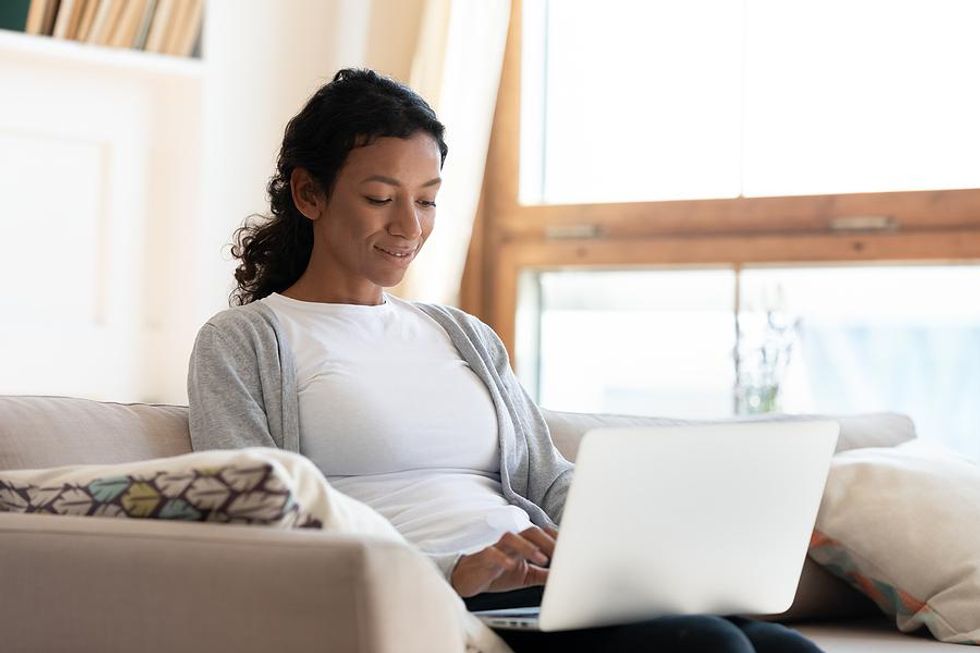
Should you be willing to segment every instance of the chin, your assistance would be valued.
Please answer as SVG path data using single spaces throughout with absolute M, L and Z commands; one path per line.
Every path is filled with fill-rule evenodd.
M 378 275 L 371 279 L 371 282 L 383 288 L 388 288 L 395 287 L 403 281 L 405 275 L 404 271 L 400 274 L 388 274 Z

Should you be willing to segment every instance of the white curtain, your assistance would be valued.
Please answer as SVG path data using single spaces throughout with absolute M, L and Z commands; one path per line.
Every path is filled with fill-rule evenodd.
M 456 304 L 481 189 L 503 59 L 510 12 L 510 0 L 427 0 L 423 10 L 418 42 L 408 83 L 432 104 L 446 130 L 449 155 L 442 175 L 443 184 L 439 194 L 436 226 L 426 245 L 394 293 L 409 299 L 450 304 Z

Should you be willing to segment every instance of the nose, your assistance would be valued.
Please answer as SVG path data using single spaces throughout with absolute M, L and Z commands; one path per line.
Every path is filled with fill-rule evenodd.
M 388 231 L 391 235 L 396 236 L 412 241 L 416 240 L 422 235 L 422 226 L 418 210 L 413 202 L 403 202 L 397 207 L 391 221 L 388 226 Z

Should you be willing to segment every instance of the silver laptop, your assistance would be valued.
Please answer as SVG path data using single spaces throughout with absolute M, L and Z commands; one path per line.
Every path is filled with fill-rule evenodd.
M 589 431 L 582 440 L 541 607 L 478 611 L 473 613 L 492 627 L 552 631 L 620 624 L 673 614 L 771 614 L 786 611 L 794 598 L 839 432 L 837 421 L 796 421 L 657 428 L 606 428 Z

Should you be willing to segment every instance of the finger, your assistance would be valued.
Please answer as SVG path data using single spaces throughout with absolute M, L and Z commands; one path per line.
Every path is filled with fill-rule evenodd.
M 528 569 L 525 578 L 525 586 L 544 585 L 547 583 L 549 572 L 548 568 L 544 568 L 533 565 L 528 565 Z
M 512 532 L 508 532 L 503 535 L 495 546 L 508 553 L 517 557 L 522 560 L 527 560 L 540 565 L 548 563 L 549 557 L 535 544 L 521 535 Z
M 504 573 L 513 571 L 523 563 L 523 559 L 518 556 L 508 554 L 507 552 L 500 550 L 496 545 L 487 548 L 480 552 L 482 563 L 495 573 L 493 579 Z
M 553 557 L 556 542 L 554 537 L 545 530 L 535 527 L 531 527 L 520 533 L 521 536 L 530 541 L 536 546 L 548 557 L 549 561 Z
M 550 527 L 545 527 L 542 529 L 549 534 L 553 539 L 557 539 L 558 535 L 558 530 L 554 528 Z
M 477 553 L 464 556 L 457 567 L 453 574 L 452 585 L 461 596 L 469 597 L 479 593 L 485 591 L 507 574 L 512 573 L 517 563 L 503 553 L 489 547 Z

